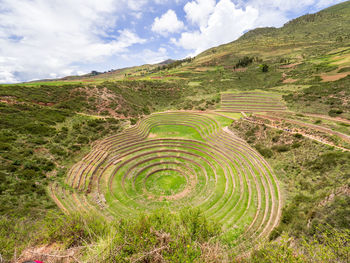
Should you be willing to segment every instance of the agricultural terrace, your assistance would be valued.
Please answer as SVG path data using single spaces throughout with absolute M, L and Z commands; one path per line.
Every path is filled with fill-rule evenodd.
M 261 92 L 246 92 L 242 93 L 222 93 L 221 98 L 221 105 L 218 111 L 227 112 L 267 112 L 282 111 L 286 110 L 286 107 L 282 101 L 282 97 L 278 94 Z
M 160 208 L 168 208 L 173 213 L 185 206 L 199 208 L 209 217 L 221 223 L 224 230 L 222 237 L 226 242 L 234 246 L 241 247 L 251 241 L 260 240 L 268 235 L 278 223 L 281 212 L 281 197 L 276 177 L 266 161 L 244 141 L 231 132 L 227 127 L 233 120 L 219 116 L 202 113 L 175 112 L 153 114 L 141 120 L 137 124 L 121 133 L 99 142 L 88 155 L 72 167 L 66 178 L 65 184 L 55 184 L 51 186 L 51 195 L 59 207 L 66 213 L 77 211 L 84 213 L 96 212 L 111 217 L 131 217 Z

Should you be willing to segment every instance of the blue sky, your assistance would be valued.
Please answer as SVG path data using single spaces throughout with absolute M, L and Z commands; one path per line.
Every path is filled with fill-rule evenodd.
M 270 26 L 280 27 L 289 20 L 304 14 L 318 11 L 324 8 L 343 1 L 339 0 L 191 0 L 18 0 L 0 0 L 0 83 L 13 83 L 37 79 L 62 77 L 68 75 L 83 74 L 94 70 L 103 71 L 148 63 L 156 63 L 168 58 L 179 59 L 189 56 L 193 56 L 211 47 L 230 42 L 238 38 L 246 31 L 257 27 Z

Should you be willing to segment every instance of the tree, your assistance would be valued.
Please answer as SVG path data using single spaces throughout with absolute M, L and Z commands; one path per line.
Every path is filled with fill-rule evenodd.
M 270 67 L 266 64 L 262 64 L 261 67 L 262 72 L 266 73 L 267 71 L 268 73 L 269 68 Z

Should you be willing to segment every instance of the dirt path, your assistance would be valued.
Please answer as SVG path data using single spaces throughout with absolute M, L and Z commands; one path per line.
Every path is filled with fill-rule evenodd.
M 268 124 L 264 124 L 265 126 L 276 129 L 293 134 L 297 134 L 298 133 L 303 135 L 303 136 L 316 141 L 323 144 L 333 147 L 337 148 L 344 151 L 350 151 L 350 150 L 342 147 L 331 144 L 327 142 L 321 140 L 313 136 L 303 133 L 299 131 L 299 132 L 288 131 L 282 128 L 272 125 Z M 246 121 L 254 124 L 258 124 L 260 125 L 263 123 L 256 122 L 251 120 L 243 119 Z
M 350 136 L 340 132 L 332 130 L 332 129 L 317 125 L 303 122 L 301 121 L 290 119 L 283 118 L 281 117 L 277 117 L 273 116 L 273 117 L 265 115 L 257 114 L 254 115 L 265 119 L 281 121 L 285 121 L 291 123 L 297 124 L 298 125 L 307 127 L 320 131 L 333 135 L 336 135 L 345 140 L 348 142 L 350 142 Z
M 350 124 L 350 120 L 345 119 L 338 117 L 330 117 L 325 115 L 315 114 L 307 114 L 303 113 L 303 115 L 311 117 L 315 117 L 324 119 L 332 121 L 340 122 Z

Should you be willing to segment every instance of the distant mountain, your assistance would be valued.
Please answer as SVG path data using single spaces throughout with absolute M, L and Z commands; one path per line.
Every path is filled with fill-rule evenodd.
M 168 59 L 164 61 L 157 64 L 158 65 L 167 65 L 172 63 L 176 61 L 177 60 L 170 59 Z

